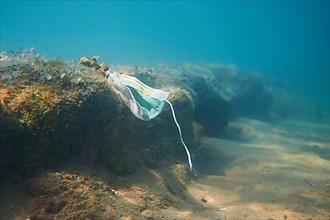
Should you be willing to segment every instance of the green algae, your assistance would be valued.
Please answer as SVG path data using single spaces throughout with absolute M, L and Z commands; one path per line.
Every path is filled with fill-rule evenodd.
M 76 63 L 67 63 L 59 59 L 49 60 L 38 57 L 31 63 L 17 63 L 0 68 L 1 75 L 7 75 L 11 77 L 0 78 L 1 129 L 0 152 L 2 176 L 10 172 L 26 176 L 31 176 L 43 170 L 54 169 L 69 161 L 73 161 L 90 166 L 103 166 L 116 173 L 123 174 L 132 172 L 140 165 L 157 166 L 160 159 L 173 157 L 185 159 L 185 156 L 180 144 L 178 135 L 173 123 L 168 108 L 164 109 L 164 113 L 159 117 L 149 122 L 142 121 L 136 118 L 121 102 L 101 73 Z M 193 145 L 192 115 L 193 109 L 191 98 L 187 93 L 180 90 L 173 93 L 171 100 L 176 109 L 180 121 L 184 130 L 184 138 L 188 145 Z M 147 79 L 158 79 L 154 76 Z

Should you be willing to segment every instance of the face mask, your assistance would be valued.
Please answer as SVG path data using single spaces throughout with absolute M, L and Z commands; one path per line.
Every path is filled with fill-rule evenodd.
M 132 113 L 137 117 L 143 120 L 148 121 L 154 118 L 160 114 L 162 110 L 163 106 L 165 102 L 169 104 L 171 109 L 173 118 L 178 130 L 180 136 L 180 140 L 184 147 L 189 161 L 190 170 L 192 170 L 192 166 L 191 157 L 188 149 L 183 140 L 182 136 L 181 129 L 176 119 L 174 109 L 171 103 L 167 99 L 169 93 L 164 91 L 152 88 L 146 85 L 136 78 L 134 77 L 114 72 L 107 71 L 105 75 L 108 75 L 108 82 L 113 85 L 116 91 L 119 95 L 124 104 L 129 107 Z
M 108 72 L 109 75 L 108 80 L 111 84 L 115 86 L 116 91 L 119 95 L 124 104 L 130 108 L 132 113 L 137 117 L 143 120 L 148 121 L 154 118 L 161 113 L 164 103 L 163 101 L 167 99 L 169 93 L 161 90 L 154 89 L 146 85 L 136 78 L 134 77 L 122 74 Z

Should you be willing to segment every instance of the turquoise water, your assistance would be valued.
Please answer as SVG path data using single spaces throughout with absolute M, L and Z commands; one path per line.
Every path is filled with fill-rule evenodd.
M 52 57 L 60 57 L 68 60 L 75 59 L 85 56 L 98 55 L 104 61 L 110 63 L 151 64 L 159 62 L 169 62 L 178 63 L 203 60 L 208 62 L 231 63 L 244 71 L 253 72 L 258 72 L 278 77 L 290 84 L 293 90 L 306 97 L 312 99 L 324 108 L 329 110 L 329 1 L 259 1 L 255 2 L 197 1 L 169 2 L 165 1 L 153 2 L 149 1 L 133 2 L 89 1 L 7 1 L 1 0 L 1 26 L 0 47 L 3 51 L 20 48 L 29 48 L 34 47 L 40 54 Z
M 0 1 L 0 219 L 50 219 L 54 218 L 97 219 L 140 218 L 168 219 L 329 219 L 330 192 L 329 165 L 330 158 L 329 119 L 329 39 L 329 1 L 106 1 Z M 43 58 L 62 58 L 67 61 L 78 60 L 83 56 L 89 57 L 100 56 L 99 63 L 91 66 L 95 70 L 102 61 L 110 64 L 110 71 L 128 73 L 139 78 L 150 86 L 169 92 L 174 106 L 165 104 L 164 111 L 154 121 L 144 122 L 135 118 L 118 92 L 111 73 L 108 81 L 91 69 L 76 62 L 63 63 Z M 187 170 L 186 148 L 191 151 L 193 172 Z M 141 99 L 131 90 L 134 97 L 143 106 L 150 104 Z M 181 127 L 178 133 L 174 124 L 179 122 Z M 178 115 L 171 118 L 170 109 Z M 5 53 L 11 49 L 19 53 Z M 183 65 L 173 67 L 165 64 Z M 42 56 L 37 60 L 36 52 Z M 150 65 L 155 68 L 143 68 Z

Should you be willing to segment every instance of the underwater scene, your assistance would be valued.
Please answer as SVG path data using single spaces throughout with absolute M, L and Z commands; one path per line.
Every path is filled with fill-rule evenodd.
M 0 0 L 0 220 L 97 219 L 232 220 L 330 220 L 330 93 L 329 89 L 330 61 L 329 1 L 30 1 Z

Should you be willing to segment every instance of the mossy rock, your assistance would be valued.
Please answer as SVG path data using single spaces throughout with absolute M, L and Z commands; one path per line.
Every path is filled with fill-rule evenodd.
M 114 172 L 121 174 L 131 173 L 139 165 L 157 166 L 159 161 L 167 154 L 169 158 L 173 157 L 185 159 L 185 154 L 180 142 L 178 134 L 168 107 L 164 107 L 164 112 L 157 118 L 148 122 L 143 121 L 135 117 L 126 106 L 124 106 L 101 74 L 78 64 L 68 64 L 60 60 L 43 60 L 39 58 L 32 64 L 26 63 L 3 66 L 0 70 L 0 76 L 7 75 L 12 77 L 0 77 L 0 134 L 0 169 L 3 176 L 9 173 L 16 173 L 26 176 L 31 176 L 42 170 L 56 169 L 68 161 L 75 161 L 92 167 L 96 165 L 104 166 Z M 171 97 L 178 119 L 183 131 L 185 140 L 189 146 L 193 145 L 194 136 L 192 128 L 192 121 L 193 107 L 191 98 L 187 92 L 178 89 Z

